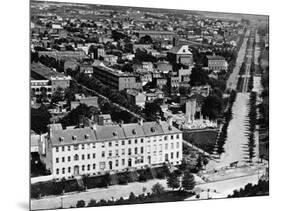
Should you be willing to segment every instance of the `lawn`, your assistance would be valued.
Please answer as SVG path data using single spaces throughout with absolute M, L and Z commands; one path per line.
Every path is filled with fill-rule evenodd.
M 194 131 L 190 130 L 183 130 L 183 139 L 196 146 L 209 153 L 212 153 L 216 142 L 216 138 L 218 133 L 218 130 L 215 130 L 212 129 L 208 130 L 198 130 Z

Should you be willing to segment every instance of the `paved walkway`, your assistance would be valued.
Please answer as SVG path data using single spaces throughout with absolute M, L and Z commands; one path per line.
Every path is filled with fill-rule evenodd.
M 232 109 L 233 114 L 233 118 L 230 122 L 228 127 L 227 136 L 228 136 L 224 146 L 225 152 L 224 154 L 223 152 L 217 162 L 210 160 L 206 167 L 206 170 L 219 169 L 228 166 L 231 162 L 239 161 L 238 165 L 241 164 L 245 164 L 247 155 L 247 147 L 248 137 L 246 136 L 247 130 L 246 125 L 248 121 L 247 115 L 249 110 L 248 106 L 249 98 L 249 93 L 238 93 Z
M 250 33 L 250 30 L 248 30 L 245 35 L 245 37 L 238 53 L 237 59 L 236 60 L 236 64 L 234 68 L 227 81 L 227 89 L 231 89 L 235 90 L 237 86 L 239 72 L 242 64 L 243 63 L 246 52 L 248 37 Z
M 158 182 L 165 188 L 167 188 L 166 179 L 155 179 L 142 183 L 138 182 L 130 183 L 127 185 L 120 185 L 110 186 L 107 188 L 102 188 L 90 189 L 84 192 L 76 193 L 78 192 L 66 194 L 63 196 L 52 196 L 44 198 L 37 200 L 31 200 L 31 210 L 42 209 L 47 209 L 62 208 L 60 207 L 68 208 L 72 206 L 76 207 L 77 200 L 83 200 L 87 203 L 92 199 L 98 201 L 102 199 L 109 200 L 113 197 L 118 200 L 120 197 L 127 198 L 132 191 L 136 195 L 143 194 L 143 188 L 146 187 L 146 193 L 151 191 L 152 186 Z
M 254 184 L 252 185 L 257 184 L 259 179 L 259 175 L 255 173 L 255 175 L 246 176 L 237 178 L 220 181 L 209 183 L 201 184 L 196 186 L 195 191 L 195 192 L 199 194 L 200 196 L 199 201 L 200 199 L 217 198 L 225 198 L 229 195 L 233 193 L 233 191 L 242 188 L 249 183 Z M 188 200 L 198 200 L 195 195 L 192 197 L 185 199 Z M 207 191 L 209 188 L 209 192 Z

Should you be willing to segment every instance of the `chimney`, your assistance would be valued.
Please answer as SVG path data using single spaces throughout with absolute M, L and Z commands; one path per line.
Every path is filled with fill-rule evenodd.
M 138 120 L 138 124 L 142 126 L 143 124 L 143 118 L 139 118 Z
M 124 123 L 124 121 L 122 120 L 120 120 L 119 125 L 121 128 Z
M 167 118 L 167 122 L 170 127 L 171 125 L 172 127 L 173 123 L 172 119 L 173 121 L 172 116 L 170 116 Z
M 159 125 L 160 124 L 161 118 L 162 117 L 158 116 L 156 117 L 156 121 Z
M 78 126 L 79 128 L 83 128 L 84 126 L 84 115 L 79 115 L 78 119 L 79 117 L 78 122 Z

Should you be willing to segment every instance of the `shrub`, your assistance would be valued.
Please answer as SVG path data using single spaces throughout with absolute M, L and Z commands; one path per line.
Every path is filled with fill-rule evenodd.
M 79 200 L 76 205 L 77 208 L 81 207 L 85 207 L 85 201 L 81 200 Z

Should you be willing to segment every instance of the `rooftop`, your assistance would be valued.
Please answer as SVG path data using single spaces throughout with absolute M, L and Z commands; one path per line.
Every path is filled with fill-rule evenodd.
M 189 49 L 188 45 L 182 44 L 183 45 L 179 45 L 175 46 L 168 51 L 169 53 L 178 54 L 192 54 L 189 50 Z
M 43 80 L 45 79 L 50 80 L 52 76 L 53 77 L 67 77 L 64 74 L 57 72 L 46 66 L 40 63 L 34 63 L 34 62 L 31 64 L 31 77 L 33 79 L 39 80 Z M 32 74 L 32 73 L 36 73 L 34 74 Z
M 221 56 L 207 56 L 208 60 L 225 60 L 225 58 Z
M 64 129 L 59 128 L 56 130 L 53 129 L 51 132 L 51 142 L 53 146 L 68 145 L 72 144 L 100 142 L 108 141 L 121 140 L 132 138 L 152 136 L 178 133 L 182 132 L 164 121 L 159 122 L 143 122 L 142 124 L 138 123 L 134 123 L 115 125 L 95 125 L 91 127 L 80 128 Z
M 117 69 L 110 68 L 106 66 L 102 63 L 99 65 L 94 65 L 93 63 L 93 67 L 96 69 L 98 69 L 114 75 L 120 77 L 127 77 L 132 76 L 130 77 L 134 76 L 133 74 L 125 73 L 120 70 L 115 70 Z

